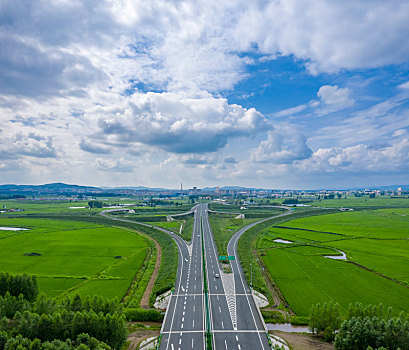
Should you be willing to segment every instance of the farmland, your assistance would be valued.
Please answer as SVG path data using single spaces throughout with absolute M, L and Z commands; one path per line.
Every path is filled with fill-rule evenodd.
M 93 295 L 97 289 L 99 295 L 110 298 L 115 297 L 122 298 L 130 286 L 135 275 L 143 263 L 150 248 L 149 242 L 143 237 L 132 232 L 91 223 L 73 221 L 24 218 L 0 218 L 0 226 L 28 228 L 26 231 L 0 231 L 0 267 L 1 271 L 17 274 L 23 272 L 36 275 L 38 279 L 40 290 L 50 296 L 60 296 L 67 294 Z
M 409 198 L 405 197 L 397 198 L 399 197 L 385 196 L 377 196 L 374 198 L 370 198 L 367 196 L 360 197 L 348 196 L 346 198 L 336 199 L 328 199 L 316 200 L 311 203 L 307 203 L 314 206 L 325 207 L 383 207 L 409 207 Z
M 333 300 L 339 303 L 345 309 L 349 303 L 356 301 L 375 304 L 382 303 L 400 310 L 409 310 L 409 208 L 395 208 L 391 209 L 365 210 L 307 217 L 277 224 L 263 231 L 257 238 L 255 246 L 273 280 L 294 312 L 299 315 L 307 315 L 311 304 Z M 324 255 L 341 255 L 340 251 L 346 252 L 347 261 L 328 259 Z M 293 243 L 275 242 L 279 238 Z

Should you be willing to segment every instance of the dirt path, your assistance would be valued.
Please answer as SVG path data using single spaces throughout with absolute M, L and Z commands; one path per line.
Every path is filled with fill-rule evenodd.
M 161 261 L 161 248 L 157 241 L 153 240 L 155 244 L 156 248 L 156 255 L 157 253 L 155 268 L 152 274 L 145 291 L 141 299 L 140 306 L 147 309 L 150 307 L 149 304 L 150 295 L 152 291 L 155 282 L 158 275 L 159 270 Z
M 159 336 L 160 332 L 159 330 L 153 330 L 141 329 L 143 330 L 138 330 L 130 334 L 129 335 L 127 339 L 130 343 L 128 350 L 135 350 L 137 347 L 142 341 L 151 337 L 155 337 Z
M 319 339 L 315 338 L 311 335 L 295 333 L 289 333 L 277 331 L 270 332 L 271 333 L 287 341 L 291 346 L 293 350 L 333 350 L 334 348 L 333 344 L 328 343 L 320 341 Z

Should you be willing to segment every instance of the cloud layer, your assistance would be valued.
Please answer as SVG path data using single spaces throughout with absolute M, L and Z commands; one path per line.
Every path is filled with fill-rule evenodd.
M 140 184 L 168 185 L 185 176 L 202 183 L 233 179 L 270 185 L 272 181 L 297 181 L 306 173 L 358 173 L 403 172 L 407 164 L 409 82 L 405 81 L 405 70 L 409 61 L 409 5 L 406 0 L 337 2 L 324 0 L 194 1 L 48 1 L 5 0 L 1 2 L 0 21 L 0 168 L 7 181 L 41 181 L 45 179 L 81 182 L 88 181 L 90 171 L 95 171 L 100 184 L 135 182 L 135 173 L 140 175 Z M 287 74 L 290 80 L 296 73 L 315 81 L 302 102 L 287 103 L 287 108 L 272 113 L 263 106 L 245 104 L 250 97 L 257 102 L 259 86 L 248 87 L 241 94 L 240 104 L 231 102 L 228 95 L 251 77 L 256 69 L 267 62 L 276 69 L 274 75 L 265 67 L 265 75 L 275 79 L 288 67 L 282 64 L 280 58 L 288 58 L 297 69 Z M 387 70 L 393 66 L 396 72 L 389 81 L 382 81 L 381 75 L 371 78 L 364 75 L 379 68 Z M 389 88 L 382 97 L 372 93 L 380 86 Z M 270 99 L 278 101 L 281 95 L 272 93 Z

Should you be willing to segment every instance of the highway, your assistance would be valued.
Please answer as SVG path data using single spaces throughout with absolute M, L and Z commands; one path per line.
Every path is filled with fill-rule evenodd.
M 179 252 L 179 264 L 175 287 L 166 312 L 166 316 L 162 327 L 160 349 L 172 350 L 185 349 L 205 349 L 205 327 L 204 296 L 203 292 L 204 288 L 203 275 L 202 252 L 201 227 L 201 217 L 203 210 L 201 206 L 196 206 L 195 211 L 191 245 L 189 246 L 180 238 L 176 241 Z
M 180 350 L 191 349 L 205 349 L 206 314 L 204 289 L 203 262 L 202 249 L 205 253 L 205 260 L 208 295 L 209 315 L 208 320 L 212 338 L 213 349 L 271 349 L 261 318 L 243 274 L 238 260 L 231 261 L 232 273 L 224 274 L 222 270 L 209 221 L 206 203 L 195 206 L 195 213 L 191 244 L 190 246 L 176 238 L 179 252 L 179 265 L 175 288 L 168 306 L 162 328 L 160 349 Z

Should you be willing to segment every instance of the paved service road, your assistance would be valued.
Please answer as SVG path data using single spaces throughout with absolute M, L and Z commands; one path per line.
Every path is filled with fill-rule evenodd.
M 184 245 L 177 241 L 179 252 L 179 267 L 175 289 L 169 304 L 163 325 L 160 349 L 180 350 L 189 349 L 205 349 L 205 332 L 206 328 L 202 254 L 202 234 L 205 254 L 206 276 L 208 287 L 209 316 L 210 328 L 212 333 L 213 349 L 270 349 L 269 343 L 263 324 L 249 288 L 246 282 L 238 260 L 231 261 L 232 273 L 226 274 L 222 272 L 208 217 L 207 204 L 201 204 L 195 207 L 195 215 L 191 246 Z

